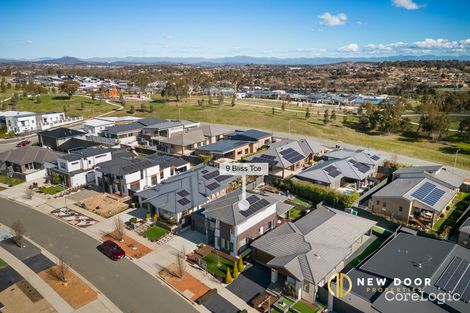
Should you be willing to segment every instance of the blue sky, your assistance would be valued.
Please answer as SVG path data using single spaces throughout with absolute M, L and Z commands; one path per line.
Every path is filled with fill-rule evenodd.
M 84 58 L 89 57 L 157 56 L 174 57 L 215 57 L 244 55 L 268 57 L 364 56 L 378 56 L 403 54 L 470 55 L 470 0 L 464 0 L 288 0 L 282 1 L 270 0 L 195 1 L 188 0 L 154 1 L 106 1 L 57 1 L 0 0 L 3 27 L 0 33 L 0 58 L 26 58 L 57 57 L 68 55 Z

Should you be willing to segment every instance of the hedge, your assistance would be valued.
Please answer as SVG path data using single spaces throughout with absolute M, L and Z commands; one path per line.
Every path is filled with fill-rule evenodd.
M 291 179 L 291 180 L 282 182 L 280 186 L 283 189 L 289 190 L 293 194 L 300 196 L 317 204 L 322 201 L 326 205 L 327 205 L 342 209 L 350 207 L 359 199 L 359 195 L 356 191 L 350 194 L 344 194 L 340 192 L 327 187 L 303 181 L 296 179 Z

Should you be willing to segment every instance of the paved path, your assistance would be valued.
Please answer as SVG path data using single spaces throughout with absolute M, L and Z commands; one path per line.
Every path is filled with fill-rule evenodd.
M 6 225 L 10 225 L 20 217 L 25 227 L 27 236 L 53 254 L 57 256 L 62 256 L 71 264 L 72 268 L 93 284 L 118 307 L 125 313 L 133 312 L 137 313 L 174 312 L 197 312 L 197 310 L 161 282 L 144 271 L 130 261 L 124 260 L 113 262 L 97 251 L 96 247 L 99 242 L 78 230 L 40 212 L 6 199 L 0 198 L 0 222 Z

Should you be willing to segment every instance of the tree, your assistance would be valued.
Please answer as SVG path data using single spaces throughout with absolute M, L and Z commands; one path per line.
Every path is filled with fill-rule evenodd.
M 334 110 L 332 110 L 331 116 L 331 120 L 334 121 L 336 121 L 336 111 Z
M 67 80 L 69 81 L 66 81 L 60 85 L 60 90 L 68 95 L 69 99 L 72 98 L 73 94 L 75 94 L 78 90 L 80 86 L 81 85 L 77 82 L 72 80 Z
M 468 117 L 467 117 L 460 122 L 459 127 L 459 131 L 464 141 L 466 141 L 470 139 L 470 118 Z
M 132 105 L 130 106 L 130 110 L 128 111 L 130 114 L 134 114 L 135 112 L 135 107 L 136 106 Z
M 232 283 L 233 280 L 230 272 L 230 270 L 227 266 L 227 270 L 225 279 L 225 283 L 228 284 Z
M 123 107 L 126 103 L 126 102 L 122 93 L 121 91 L 119 94 L 119 102 Z
M 85 105 L 82 101 L 80 104 L 80 110 L 82 110 L 83 111 L 85 107 Z
M 281 104 L 281 110 L 284 111 L 285 111 L 286 107 L 286 103 L 283 101 Z
M 57 185 L 61 184 L 61 177 L 57 174 L 53 174 L 52 178 L 51 181 L 52 179 L 52 184 Z
M 272 114 L 274 117 L 275 113 L 275 109 L 276 108 L 272 107 Z
M 114 221 L 114 226 L 113 235 L 114 239 L 119 240 L 117 241 L 122 241 L 124 237 L 125 233 L 125 228 L 124 224 L 120 218 L 121 217 L 117 217 Z
M 167 81 L 164 88 L 162 90 L 162 94 L 161 92 L 162 97 L 173 96 L 175 96 L 176 100 L 176 101 L 180 101 L 182 97 L 186 97 L 188 94 L 188 86 L 187 82 L 183 79 L 178 77 L 172 77 L 167 80 Z
M 18 93 L 15 92 L 11 97 L 10 101 L 12 106 L 16 105 L 19 99 Z
M 52 277 L 60 282 L 65 283 L 69 282 L 68 281 L 68 274 L 70 270 L 69 266 L 66 263 L 63 256 L 61 256 L 58 261 L 57 265 L 54 267 L 50 269 L 49 273 Z
M 211 94 L 209 94 L 208 103 L 209 106 L 212 106 L 213 104 L 213 99 Z
M 329 121 L 329 111 L 327 108 L 324 112 L 324 117 L 323 121 L 324 125 L 328 125 Z
M 224 96 L 221 92 L 218 96 L 218 105 L 223 105 L 224 101 Z
M 95 90 L 92 90 L 91 93 L 91 99 L 94 101 L 96 98 L 96 94 Z
M 310 118 L 310 116 L 311 116 L 309 107 L 306 108 L 305 116 L 306 120 L 308 118 Z
M 348 121 L 348 117 L 345 113 L 343 116 L 343 119 L 342 124 L 345 125 L 346 125 Z
M 38 104 L 42 103 L 41 102 L 41 99 L 39 95 L 36 96 L 36 101 L 34 101 Z
M 237 262 L 234 262 L 233 267 L 233 278 L 236 278 L 234 279 L 238 278 L 239 273 L 238 270 L 238 266 Z
M 155 109 L 154 105 L 153 104 L 149 104 L 148 111 L 148 113 L 153 113 Z
M 243 259 L 242 257 L 239 257 L 238 262 L 238 270 L 241 274 L 244 270 L 244 266 Z
M 33 197 L 33 190 L 30 188 L 26 187 L 25 190 L 25 198 L 31 200 Z
M 176 256 L 176 274 L 178 278 L 182 278 L 185 271 L 185 262 L 186 254 L 184 249 L 183 247 L 183 251 L 177 251 Z
M 0 85 L 0 92 L 4 93 L 5 91 L 6 93 L 7 88 L 5 82 L 5 77 L 2 77 Z
M 143 112 L 147 111 L 147 107 L 145 103 L 141 103 L 141 112 Z
M 63 107 L 63 112 L 66 113 L 67 113 L 68 110 L 67 105 L 64 104 Z
M 19 219 L 15 221 L 12 226 L 13 235 L 13 239 L 16 245 L 21 248 L 23 243 L 25 230 L 23 224 L 20 219 Z
M 236 104 L 236 98 L 235 93 L 232 97 L 231 101 L 231 105 L 233 108 Z

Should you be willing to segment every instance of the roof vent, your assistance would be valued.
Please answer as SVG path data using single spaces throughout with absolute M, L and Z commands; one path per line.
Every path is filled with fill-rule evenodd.
M 321 258 L 319 254 L 315 253 L 314 255 L 316 259 L 320 259 Z

